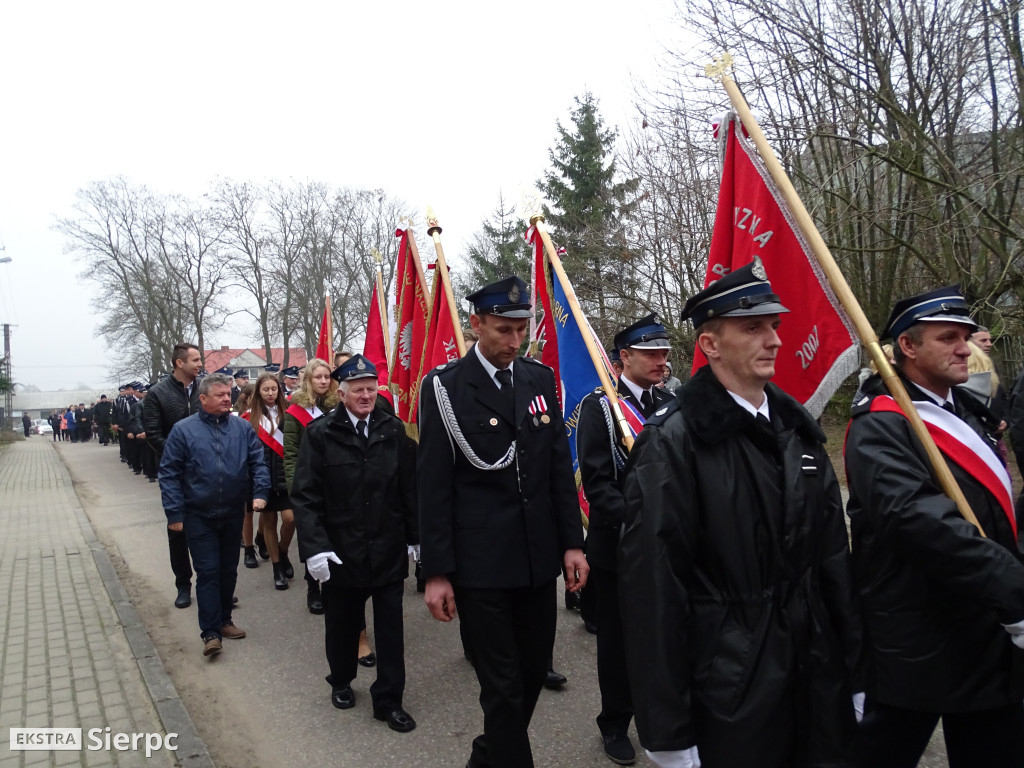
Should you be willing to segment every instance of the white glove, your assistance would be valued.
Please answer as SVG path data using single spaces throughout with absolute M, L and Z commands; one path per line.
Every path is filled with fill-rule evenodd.
M 323 583 L 330 579 L 329 561 L 339 565 L 343 564 L 341 560 L 333 551 L 329 551 L 316 554 L 306 559 L 306 566 L 308 571 L 318 582 Z
M 1002 625 L 1006 631 L 1010 634 L 1013 644 L 1019 648 L 1024 649 L 1024 620 L 1023 620 L 1013 624 Z
M 861 692 L 853 694 L 853 706 L 857 723 L 862 722 L 864 714 L 865 694 L 864 692 Z
M 408 554 L 413 556 L 414 561 L 418 563 L 421 559 L 421 555 L 420 544 L 414 545 L 408 545 Z
M 690 748 L 681 750 L 662 751 L 654 752 L 645 749 L 648 758 L 660 768 L 700 768 L 701 763 L 696 745 Z

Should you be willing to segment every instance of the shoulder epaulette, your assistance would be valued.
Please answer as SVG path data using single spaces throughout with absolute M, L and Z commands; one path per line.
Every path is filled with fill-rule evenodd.
M 674 397 L 671 401 L 667 403 L 653 413 L 646 421 L 645 428 L 652 426 L 660 426 L 673 413 L 679 410 L 681 401 L 678 397 Z
M 521 356 L 517 358 L 517 361 L 521 361 L 529 363 L 546 369 L 553 372 L 553 368 L 532 357 L 523 357 Z
M 872 402 L 874 398 L 870 395 L 861 395 L 861 397 L 853 402 L 851 408 L 851 417 L 855 417 L 865 413 L 870 412 Z

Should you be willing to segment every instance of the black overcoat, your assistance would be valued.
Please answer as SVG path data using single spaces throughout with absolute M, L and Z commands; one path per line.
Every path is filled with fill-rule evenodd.
M 887 392 L 877 374 L 864 384 L 865 399 L 855 404 L 845 449 L 850 496 L 848 511 L 851 523 L 854 569 L 864 614 L 867 695 L 887 705 L 920 711 L 959 712 L 1001 707 L 1024 700 L 1024 651 L 1015 648 L 1000 623 L 1024 621 L 1024 567 L 1011 522 L 993 495 L 977 480 L 954 462 L 946 462 L 988 538 L 982 537 L 937 485 L 923 449 L 903 414 L 870 411 L 873 399 Z M 966 391 L 956 386 L 953 398 L 962 419 L 996 452 L 992 435 L 999 422 Z M 927 401 L 929 397 L 909 381 L 904 382 L 913 400 Z
M 677 391 L 675 400 L 649 419 L 631 454 L 624 486 L 627 516 L 619 551 L 620 598 L 627 649 L 627 662 L 640 741 L 648 750 L 678 750 L 697 744 L 705 768 L 744 766 L 843 766 L 851 756 L 855 730 L 851 678 L 859 654 L 860 636 L 853 596 L 847 536 L 837 479 L 823 445 L 824 434 L 803 407 L 772 384 L 766 387 L 772 423 L 761 428 L 751 414 L 739 406 L 706 366 Z
M 558 577 L 565 551 L 583 547 L 582 525 L 566 430 L 559 407 L 551 369 L 527 358 L 517 358 L 513 366 L 514 416 L 509 420 L 502 394 L 481 363 L 474 348 L 464 358 L 436 368 L 422 381 L 418 414 L 420 436 L 418 465 L 423 576 L 447 575 L 454 584 L 469 588 L 502 589 L 539 586 Z M 477 468 L 467 458 L 463 449 L 446 429 L 434 388 L 435 379 L 443 384 L 467 447 L 488 465 L 499 460 L 516 440 L 515 458 L 506 469 L 490 471 Z M 543 397 L 544 413 L 530 414 L 531 401 Z
M 416 444 L 406 433 L 404 423 L 378 406 L 373 410 L 366 442 L 358 436 L 342 404 L 330 413 L 311 422 L 306 430 L 297 458 L 290 494 L 295 516 L 300 555 L 304 559 L 316 554 L 333 550 L 342 561 L 342 566 L 331 565 L 332 581 L 337 578 L 340 586 L 360 588 L 378 587 L 400 581 L 408 576 L 408 546 L 419 543 L 416 507 Z

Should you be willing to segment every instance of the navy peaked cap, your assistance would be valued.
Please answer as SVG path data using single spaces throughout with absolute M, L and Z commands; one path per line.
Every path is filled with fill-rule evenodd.
M 489 314 L 509 318 L 528 318 L 532 316 L 530 293 L 527 284 L 517 276 L 512 276 L 485 286 L 465 298 L 473 305 L 474 313 L 478 315 Z
M 681 319 L 690 319 L 696 329 L 709 320 L 720 317 L 751 316 L 789 313 L 788 309 L 782 305 L 779 298 L 773 291 L 760 259 L 756 256 L 753 262 L 732 272 L 691 297 L 685 304 Z
M 667 329 L 661 322 L 659 317 L 655 314 L 650 314 L 617 333 L 614 339 L 614 344 L 617 351 L 628 348 L 645 349 L 666 348 L 670 346 Z
M 331 372 L 331 377 L 340 383 L 344 381 L 349 381 L 364 378 L 377 378 L 378 374 L 377 370 L 373 363 L 367 358 L 360 354 L 355 354 Z
M 897 340 L 902 333 L 918 322 L 927 321 L 943 321 L 960 323 L 977 328 L 977 324 L 970 317 L 968 305 L 960 290 L 960 286 L 954 284 L 902 299 L 896 303 L 885 326 L 882 337 Z

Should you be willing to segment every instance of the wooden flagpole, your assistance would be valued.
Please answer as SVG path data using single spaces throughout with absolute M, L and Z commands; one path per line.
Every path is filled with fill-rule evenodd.
M 561 284 L 571 311 L 583 337 L 586 347 L 600 379 L 602 388 L 610 403 L 613 417 L 617 424 L 627 450 L 632 450 L 634 441 L 630 430 L 620 407 L 616 388 L 612 382 L 603 363 L 601 354 L 598 350 L 589 325 L 583 313 L 573 288 L 567 277 L 560 259 L 547 231 L 543 214 L 535 213 L 529 219 L 531 226 L 535 227 L 542 240 L 550 262 L 557 278 Z
M 460 321 L 440 238 L 442 230 L 432 209 L 428 206 L 427 214 L 428 234 L 432 237 L 435 247 L 437 258 L 435 269 L 435 281 L 440 277 L 442 287 L 445 293 L 446 303 L 452 319 L 457 347 L 460 359 L 465 356 L 466 348 L 461 321 Z
M 732 67 L 732 57 L 727 53 L 706 68 L 707 76 L 720 80 L 761 158 L 782 194 L 839 300 L 850 317 L 864 346 L 890 392 L 910 422 L 915 434 L 923 445 L 934 470 L 936 478 L 946 495 L 955 502 L 962 516 L 976 527 L 984 538 L 985 533 L 903 385 L 881 348 L 877 336 L 782 166 L 776 157 L 735 82 L 726 74 Z

